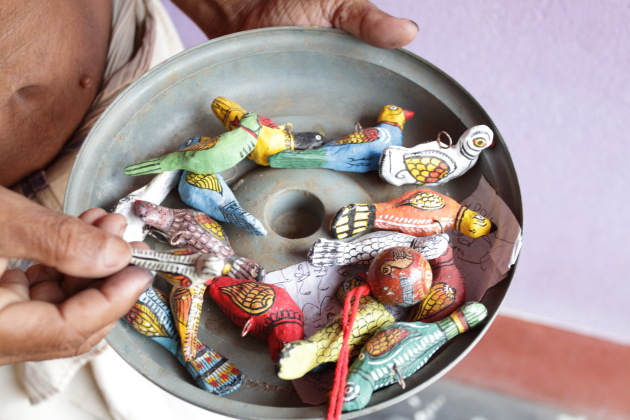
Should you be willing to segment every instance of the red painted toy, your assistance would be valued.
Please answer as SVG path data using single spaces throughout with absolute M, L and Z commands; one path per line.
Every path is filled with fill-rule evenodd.
M 385 250 L 378 254 L 369 266 L 367 282 L 372 292 L 377 299 L 384 304 L 405 307 L 415 305 L 424 299 L 430 289 L 433 279 L 431 268 L 426 259 L 417 250 L 407 247 L 393 247 Z
M 257 337 L 268 341 L 271 358 L 275 362 L 281 350 L 285 343 L 303 339 L 304 333 L 304 320 L 303 313 L 285 289 L 274 285 L 222 276 L 215 278 L 209 282 L 206 291 L 223 311 L 234 323 L 243 328 L 242 333 L 243 337 L 249 333 Z

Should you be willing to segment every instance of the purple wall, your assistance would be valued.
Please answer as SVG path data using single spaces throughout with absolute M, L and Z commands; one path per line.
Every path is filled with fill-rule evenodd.
M 494 0 L 454 0 L 447 3 L 412 0 L 376 0 L 375 4 L 391 14 L 411 18 L 420 25 L 420 35 L 407 49 L 435 64 L 466 88 L 488 112 L 507 143 L 519 175 L 524 203 L 524 243 L 518 269 L 502 310 L 504 313 L 623 343 L 630 344 L 630 329 L 625 318 L 630 301 L 630 279 L 622 273 L 622 263 L 630 258 L 624 239 L 627 220 L 629 176 L 625 166 L 630 158 L 630 142 L 624 125 L 630 118 L 630 87 L 628 80 L 630 49 L 627 45 L 630 35 L 630 3 L 626 0 L 577 1 L 501 2 Z M 165 1 L 174 15 L 186 47 L 204 41 L 205 37 Z

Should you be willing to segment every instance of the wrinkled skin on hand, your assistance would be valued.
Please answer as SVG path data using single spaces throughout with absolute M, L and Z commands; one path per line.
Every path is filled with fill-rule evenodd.
M 332 27 L 345 30 L 374 46 L 382 48 L 398 48 L 407 45 L 414 39 L 418 32 L 418 25 L 407 19 L 393 17 L 383 12 L 367 0 L 251 0 L 247 1 L 217 0 L 200 1 L 196 0 L 175 0 L 174 3 L 196 22 L 208 37 L 212 38 L 244 30 L 276 26 L 309 26 Z
M 102 209 L 92 209 L 75 218 L 46 210 L 17 195 L 0 188 L 0 198 L 3 204 L 0 210 L 0 266 L 0 364 L 73 356 L 87 352 L 107 334 L 116 321 L 132 307 L 138 297 L 153 281 L 149 271 L 135 267 L 127 266 L 131 255 L 130 246 L 119 238 L 126 223 L 120 215 L 108 214 Z M 30 258 L 45 263 L 32 266 L 24 272 L 20 270 L 6 270 L 8 257 Z M 11 244 L 4 238 L 12 238 Z

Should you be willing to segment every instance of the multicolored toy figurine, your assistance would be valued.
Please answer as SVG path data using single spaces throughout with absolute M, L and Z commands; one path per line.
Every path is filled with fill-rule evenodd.
M 330 362 L 336 362 L 339 357 L 344 336 L 343 332 L 342 317 L 341 313 L 331 319 L 315 333 L 306 339 L 289 343 L 283 347 L 277 362 L 277 373 L 279 378 L 286 380 L 293 380 L 301 377 L 317 367 Z M 360 296 L 355 321 L 348 337 L 348 350 L 357 355 L 359 350 L 371 336 L 382 328 L 395 322 L 394 316 L 389 312 L 385 306 L 371 295 Z M 352 277 L 345 280 L 338 290 L 337 296 L 341 301 L 345 300 L 349 292 L 365 284 L 365 279 L 361 277 Z
M 265 117 L 260 117 L 260 121 L 263 125 L 256 145 L 252 151 L 248 156 L 248 158 L 260 165 L 269 166 L 269 157 L 284 150 L 300 150 L 316 148 L 324 144 L 324 137 L 323 133 L 317 132 L 305 132 L 292 134 L 292 124 L 277 125 L 273 120 Z M 224 97 L 217 97 L 212 101 L 211 108 L 216 117 L 221 121 L 226 130 L 230 131 L 234 128 L 239 126 L 241 119 L 248 112 L 235 102 Z
M 264 236 L 267 232 L 263 224 L 251 214 L 243 209 L 221 174 L 216 173 L 200 174 L 184 171 L 181 176 L 178 186 L 178 190 L 181 200 L 190 207 L 203 212 L 216 220 L 233 224 L 258 236 Z M 185 142 L 179 147 L 182 149 L 196 144 L 200 141 L 200 137 L 192 137 Z
M 176 331 L 166 297 L 162 291 L 154 288 L 150 288 L 141 295 L 135 305 L 124 318 L 136 331 L 150 338 L 171 352 L 183 364 L 198 386 L 206 391 L 216 395 L 224 395 L 238 389 L 242 382 L 242 373 L 232 362 L 199 341 L 195 341 L 192 345 L 195 349 L 196 357 L 189 361 L 185 361 L 180 350 Z
M 427 142 L 419 144 L 411 148 L 407 148 L 400 146 L 389 146 L 384 150 L 379 163 L 379 173 L 382 179 L 391 184 L 401 186 L 406 184 L 435 185 L 442 184 L 464 174 L 476 163 L 481 152 L 490 146 L 493 140 L 493 131 L 485 125 L 477 125 L 465 131 L 460 137 L 456 145 L 452 145 L 452 138 L 445 132 L 441 132 L 435 142 Z M 450 144 L 444 144 L 439 137 L 443 134 L 448 138 Z
M 369 264 L 376 255 L 385 249 L 397 246 L 405 246 L 419 251 L 425 259 L 430 260 L 444 254 L 448 246 L 448 236 L 444 234 L 435 235 L 424 237 L 417 237 L 398 232 L 388 231 L 377 231 L 362 236 L 350 242 L 345 242 L 321 238 L 316 241 L 308 253 L 308 260 L 311 265 L 320 266 L 345 265 L 357 263 Z
M 139 200 L 134 203 L 134 208 L 139 218 L 162 235 L 174 246 L 187 248 L 162 254 L 172 259 L 174 254 L 181 259 L 190 258 L 197 253 L 212 255 L 205 259 L 197 258 L 194 263 L 203 265 L 187 266 L 187 271 L 174 274 L 168 272 L 173 267 L 162 267 L 161 276 L 175 286 L 170 292 L 170 304 L 181 342 L 182 358 L 188 362 L 196 357 L 195 343 L 197 339 L 204 294 L 207 282 L 214 277 L 225 274 L 242 276 L 248 279 L 258 279 L 264 277 L 264 269 L 252 260 L 236 256 L 223 230 L 219 224 L 204 213 L 186 209 L 172 209 Z M 194 267 L 194 275 L 201 268 L 202 275 L 196 278 L 191 275 L 190 269 Z M 156 257 L 155 251 L 144 251 L 152 259 Z M 137 263 L 136 258 L 139 256 L 134 256 L 133 263 Z M 159 269 L 153 261 L 155 269 Z
M 268 341 L 271 359 L 275 362 L 283 346 L 287 343 L 302 339 L 304 335 L 304 317 L 301 310 L 286 290 L 278 286 L 249 280 L 236 279 L 228 277 L 216 277 L 209 283 L 206 292 L 226 315 L 237 325 L 242 328 L 242 337 L 249 333 L 258 338 Z
M 362 204 L 356 203 L 345 206 L 338 211 L 331 221 L 331 235 L 339 240 L 350 237 L 371 228 L 386 230 L 392 230 L 416 236 L 425 236 L 443 232 L 454 228 L 468 237 L 477 238 L 493 232 L 495 228 L 490 220 L 456 201 L 446 196 L 428 189 L 420 189 L 410 191 L 395 199 L 384 203 L 368 204 Z
M 404 380 L 425 365 L 433 354 L 452 338 L 473 328 L 486 318 L 487 310 L 483 304 L 476 302 L 468 302 L 457 311 L 444 320 L 433 323 L 396 323 L 381 330 L 369 340 L 351 366 L 348 373 L 343 401 L 343 411 L 353 411 L 366 407 L 374 391 L 397 382 L 404 388 Z
M 381 302 L 387 305 L 406 307 L 412 306 L 423 300 L 427 294 L 433 281 L 433 277 L 430 265 L 420 252 L 408 247 L 392 247 L 381 252 L 371 261 L 367 275 L 367 283 L 375 297 Z
M 227 275 L 236 278 L 262 280 L 265 274 L 264 268 L 251 259 L 236 255 L 231 247 L 223 229 L 220 224 L 203 212 L 187 209 L 173 209 L 138 199 L 134 204 L 135 211 L 140 219 L 154 232 L 165 237 L 169 244 L 175 247 L 189 247 L 201 253 L 212 253 L 224 260 L 227 265 L 220 269 L 220 274 Z M 196 278 L 194 273 L 186 271 L 192 279 Z M 206 278 L 198 283 L 203 283 Z
M 330 142 L 316 149 L 299 152 L 286 150 L 270 157 L 269 162 L 270 166 L 276 168 L 325 168 L 339 171 L 354 172 L 360 173 L 377 170 L 380 157 L 383 150 L 390 145 L 402 145 L 402 135 L 405 122 L 415 114 L 396 105 L 387 105 L 380 112 L 376 126 L 358 130 L 339 139 Z
M 141 163 L 128 166 L 124 169 L 127 175 L 135 176 L 158 173 L 177 169 L 181 169 L 201 174 L 221 172 L 234 166 L 246 157 L 255 147 L 263 126 L 260 117 L 254 113 L 248 113 L 243 116 L 238 127 L 215 137 L 202 137 L 198 143 L 182 149 L 157 158 L 147 160 Z
M 448 316 L 462 305 L 466 299 L 466 289 L 464 279 L 461 273 L 455 264 L 453 249 L 450 244 L 444 254 L 436 258 L 429 261 L 433 275 L 433 282 L 425 298 L 409 312 L 407 319 L 409 321 L 436 322 Z

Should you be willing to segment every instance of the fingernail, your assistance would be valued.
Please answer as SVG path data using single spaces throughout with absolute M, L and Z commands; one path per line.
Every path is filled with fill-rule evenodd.
M 124 234 L 128 225 L 128 223 L 124 223 L 119 229 L 118 236 L 122 237 Z
M 122 267 L 128 264 L 131 257 L 131 246 L 126 242 L 119 238 L 109 238 L 103 252 L 103 264 L 105 268 Z

